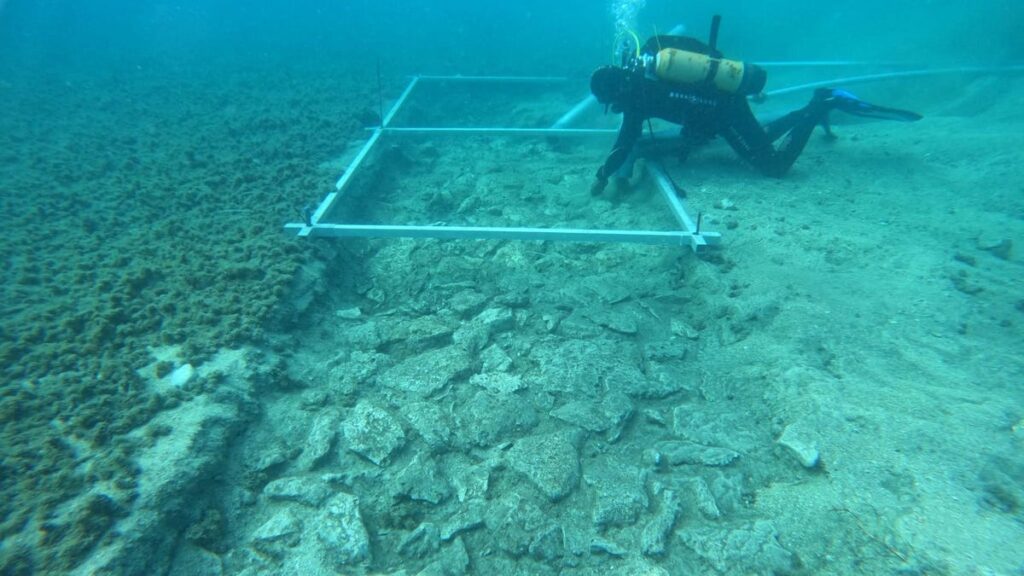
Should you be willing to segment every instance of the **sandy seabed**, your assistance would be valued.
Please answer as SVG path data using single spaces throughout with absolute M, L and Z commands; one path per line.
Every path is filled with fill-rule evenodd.
M 171 90 L 150 78 L 120 84 L 56 82 L 28 96 L 19 82 L 2 86 L 9 107 L 0 155 L 4 221 L 2 447 L 2 573 L 229 574 L 684 574 L 1018 574 L 1024 571 L 1024 359 L 1019 353 L 1024 319 L 1021 83 L 965 78 L 957 98 L 924 104 L 926 119 L 916 124 L 873 123 L 837 126 L 838 142 L 815 138 L 786 179 L 764 179 L 717 144 L 667 167 L 709 227 L 723 232 L 722 247 L 700 257 L 673 248 L 577 244 L 384 240 L 295 241 L 278 230 L 332 184 L 373 112 L 371 96 L 264 76 Z M 589 179 L 610 143 L 504 138 L 398 138 L 386 141 L 337 218 L 356 222 L 670 229 L 672 222 L 641 166 L 632 183 L 590 198 Z M 571 93 L 543 92 L 509 99 L 500 121 L 536 127 L 572 102 Z M 438 103 L 428 97 L 411 104 L 403 122 L 429 125 L 482 122 L 456 97 Z

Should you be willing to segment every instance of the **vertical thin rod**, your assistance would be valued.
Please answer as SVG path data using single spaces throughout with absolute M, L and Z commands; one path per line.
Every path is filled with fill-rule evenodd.
M 379 111 L 380 127 L 384 129 L 384 117 L 383 104 L 381 68 L 380 63 L 380 59 L 378 56 L 377 61 L 377 66 L 376 70 L 377 74 L 378 94 L 378 107 Z

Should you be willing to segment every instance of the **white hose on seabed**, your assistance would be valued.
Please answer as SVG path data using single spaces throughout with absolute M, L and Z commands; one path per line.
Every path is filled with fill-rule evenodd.
M 824 87 L 833 87 L 846 85 L 907 78 L 955 74 L 974 74 L 983 75 L 1020 72 L 1024 72 L 1024 65 L 1008 65 L 1006 66 L 982 67 L 955 67 L 911 70 L 833 78 L 829 80 L 812 82 L 766 92 L 764 96 L 777 96 L 812 89 Z

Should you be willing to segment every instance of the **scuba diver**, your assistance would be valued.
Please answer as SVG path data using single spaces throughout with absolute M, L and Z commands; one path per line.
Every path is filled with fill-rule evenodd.
M 768 77 L 764 69 L 749 63 L 725 59 L 716 47 L 720 16 L 714 16 L 708 44 L 693 38 L 680 36 L 654 36 L 641 48 L 637 38 L 635 53 L 624 49 L 621 66 L 602 66 L 591 75 L 591 91 L 598 101 L 614 112 L 623 114 L 623 122 L 612 151 L 598 171 L 590 193 L 601 194 L 612 175 L 625 179 L 630 176 L 637 143 L 643 134 L 643 124 L 656 117 L 682 126 L 682 160 L 693 150 L 721 135 L 738 155 L 768 176 L 779 177 L 784 175 L 802 152 L 815 127 L 821 125 L 829 137 L 833 136 L 827 119 L 830 111 L 839 110 L 853 115 L 907 121 L 919 120 L 922 116 L 913 112 L 869 104 L 842 90 L 829 88 L 817 89 L 808 105 L 764 125 L 760 124 L 751 110 L 747 98 L 761 93 Z

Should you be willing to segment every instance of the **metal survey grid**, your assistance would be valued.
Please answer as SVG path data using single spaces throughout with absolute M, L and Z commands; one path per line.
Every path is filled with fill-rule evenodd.
M 390 127 L 391 123 L 420 84 L 434 81 L 490 83 L 563 82 L 568 79 L 560 78 L 515 76 L 415 76 L 409 83 L 335 184 L 335 190 L 326 195 L 317 208 L 301 222 L 285 224 L 285 231 L 300 237 L 354 237 L 510 240 L 531 241 L 567 241 L 686 246 L 696 251 L 719 242 L 719 233 L 701 229 L 700 223 L 688 214 L 683 200 L 677 196 L 675 188 L 657 161 L 649 160 L 647 166 L 679 228 L 672 230 L 602 229 L 570 228 L 418 225 L 371 225 L 328 222 L 325 217 L 335 208 L 343 204 L 345 191 L 371 152 L 385 135 L 434 135 L 438 134 L 517 135 L 525 137 L 613 137 L 618 131 L 607 129 L 569 128 L 465 127 Z

